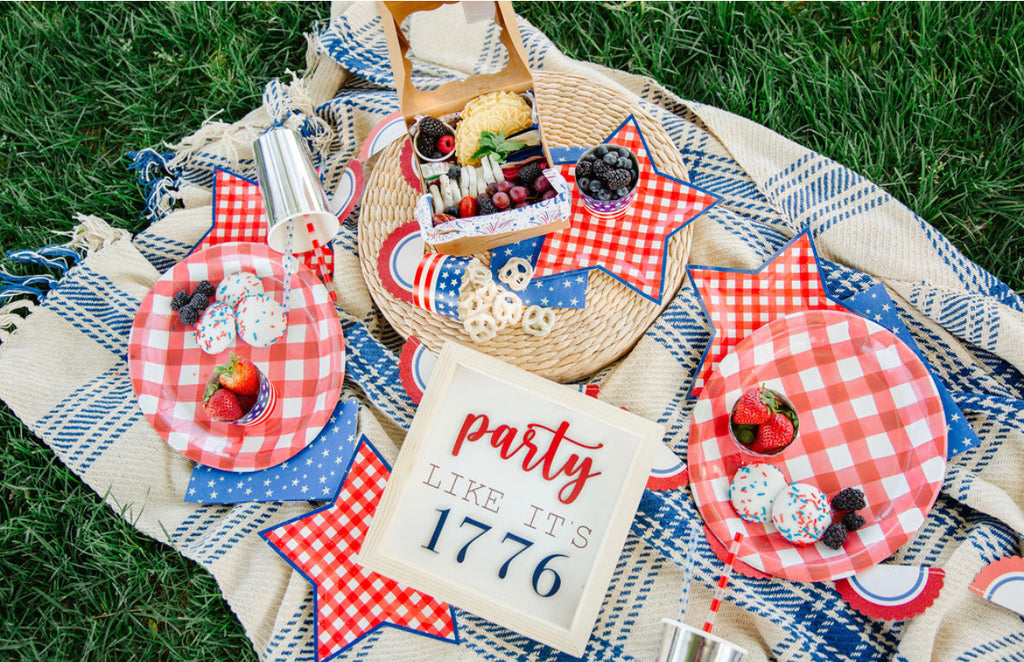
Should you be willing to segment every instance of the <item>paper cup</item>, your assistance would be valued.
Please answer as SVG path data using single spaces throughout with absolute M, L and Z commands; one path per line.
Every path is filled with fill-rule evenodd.
M 750 446 L 743 443 L 738 439 L 733 428 L 732 417 L 732 412 L 735 408 L 738 401 L 733 406 L 730 410 L 729 421 L 729 428 L 730 436 L 735 444 L 744 452 L 750 454 L 761 457 L 772 457 L 778 455 L 788 449 L 799 436 L 800 427 L 799 422 L 799 414 L 789 399 L 779 391 L 775 389 L 767 389 L 773 392 L 777 398 L 792 411 L 797 413 L 797 422 L 794 426 L 794 436 L 792 442 L 772 453 L 759 453 L 751 450 Z
M 675 620 L 663 619 L 665 625 L 661 647 L 656 662 L 740 662 L 747 655 L 747 651 L 721 638 L 697 629 Z
M 288 128 L 278 128 L 265 133 L 253 143 L 253 147 L 260 192 L 263 200 L 268 229 L 267 242 L 270 247 L 285 254 L 304 253 L 314 248 L 314 241 L 320 245 L 325 245 L 334 239 L 339 229 L 339 220 L 331 211 L 309 153 L 299 135 Z
M 229 422 L 233 424 L 244 426 L 254 426 L 264 423 L 270 416 L 276 407 L 277 401 L 277 389 L 260 369 L 259 374 L 260 386 L 256 402 L 250 410 L 240 418 Z M 207 383 L 213 383 L 219 381 L 218 375 L 213 375 Z
M 629 193 L 623 198 L 605 201 L 591 196 L 590 192 L 579 185 L 579 178 L 577 178 L 577 186 L 583 206 L 593 215 L 605 217 L 609 219 L 617 219 L 623 217 L 636 198 L 639 176 L 633 184 Z M 600 146 L 595 146 L 585 151 L 577 163 L 577 167 L 582 158 L 594 152 Z M 633 162 L 634 170 L 638 172 L 639 166 L 637 157 L 630 151 L 630 156 Z M 618 148 L 622 146 L 611 144 L 607 144 L 603 146 Z M 591 176 L 586 179 L 593 179 Z

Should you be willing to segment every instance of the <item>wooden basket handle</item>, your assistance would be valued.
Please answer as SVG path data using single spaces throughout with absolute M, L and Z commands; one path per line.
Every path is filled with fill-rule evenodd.
M 505 69 L 493 74 L 477 74 L 460 81 L 449 82 L 435 90 L 429 91 L 418 90 L 411 82 L 411 68 L 407 55 L 410 45 L 401 29 L 402 21 L 411 14 L 420 11 L 429 11 L 446 4 L 457 4 L 446 0 L 432 0 L 423 2 L 401 1 L 379 1 L 378 6 L 380 10 L 401 109 L 407 118 L 417 114 L 430 114 L 431 110 L 443 106 L 460 109 L 471 99 L 494 90 L 525 91 L 533 87 L 532 77 L 526 63 L 525 48 L 522 41 L 512 4 L 507 0 L 496 0 L 495 22 L 501 28 L 501 42 L 505 45 L 509 59 Z

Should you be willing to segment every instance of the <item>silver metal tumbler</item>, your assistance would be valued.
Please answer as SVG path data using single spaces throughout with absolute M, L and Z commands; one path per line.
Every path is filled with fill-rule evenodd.
M 283 253 L 302 253 L 314 249 L 314 241 L 323 246 L 333 240 L 339 229 L 339 220 L 331 212 L 318 176 L 313 167 L 310 155 L 299 135 L 288 128 L 279 128 L 263 133 L 253 144 L 258 179 L 268 225 L 267 241 L 271 248 Z
M 709 634 L 678 621 L 665 618 L 661 621 L 665 624 L 661 648 L 656 662 L 739 662 L 747 655 L 747 651 L 719 637 Z

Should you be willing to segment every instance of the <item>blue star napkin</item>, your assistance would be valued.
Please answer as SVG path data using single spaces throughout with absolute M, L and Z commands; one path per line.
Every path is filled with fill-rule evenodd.
M 339 402 L 320 434 L 304 449 L 284 463 L 259 471 L 242 473 L 219 470 L 196 464 L 184 500 L 189 503 L 230 504 L 247 502 L 330 500 L 336 492 L 352 459 L 356 446 L 357 400 L 350 399 L 343 403 Z
M 909 331 L 896 312 L 896 306 L 883 285 L 879 284 L 840 302 L 843 306 L 891 331 L 918 355 L 931 373 L 942 401 L 948 429 L 947 459 L 979 444 L 980 440 L 940 379 L 935 373 L 913 339 Z
M 585 308 L 586 294 L 589 271 L 563 274 L 556 274 L 532 280 L 525 290 L 516 293 L 522 300 L 525 305 L 538 305 L 544 307 L 569 308 Z M 492 250 L 491 269 L 494 282 L 501 284 L 497 273 L 511 258 L 518 257 L 526 260 L 534 266 L 544 238 L 540 236 L 501 247 Z

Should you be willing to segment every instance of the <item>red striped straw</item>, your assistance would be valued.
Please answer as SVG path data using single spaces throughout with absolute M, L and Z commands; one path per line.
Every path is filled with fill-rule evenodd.
M 313 250 L 317 256 L 319 272 L 320 277 L 328 291 L 331 302 L 337 302 L 337 296 L 333 289 L 330 278 L 325 259 L 321 250 L 322 246 L 317 239 L 312 221 L 307 221 L 307 231 L 311 239 Z
M 725 595 L 729 580 L 733 573 L 736 559 L 740 544 L 744 537 L 742 532 L 737 532 L 729 549 L 729 553 L 726 562 L 726 569 L 719 579 L 710 608 L 709 616 L 703 626 L 704 633 L 711 633 L 718 612 Z

